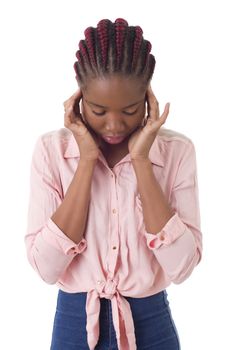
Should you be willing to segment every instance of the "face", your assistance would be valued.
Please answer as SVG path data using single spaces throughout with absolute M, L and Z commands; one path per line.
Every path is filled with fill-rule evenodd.
M 127 144 L 129 138 L 132 133 L 141 126 L 143 120 L 145 115 L 146 89 L 148 87 L 143 88 L 139 80 L 115 75 L 107 78 L 97 78 L 90 80 L 85 89 L 82 89 L 82 97 L 81 112 L 84 120 L 100 139 L 102 144 L 111 148 L 121 147 Z M 110 139 L 111 136 L 119 137 L 114 139 Z

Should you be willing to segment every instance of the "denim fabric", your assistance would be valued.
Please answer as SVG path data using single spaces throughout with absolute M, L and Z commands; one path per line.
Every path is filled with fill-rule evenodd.
M 178 334 L 171 312 L 166 290 L 162 291 L 149 297 L 137 298 L 125 297 L 130 305 L 134 322 L 137 350 L 180 350 L 180 343 Z M 72 293 L 65 292 L 59 289 L 58 293 L 57 304 L 53 327 L 52 337 L 50 350 L 89 350 L 87 342 L 85 302 L 86 304 L 86 292 Z M 118 350 L 116 337 L 112 317 L 111 300 L 103 298 L 101 298 L 100 319 L 99 317 L 100 327 L 100 333 L 98 342 L 94 350 Z

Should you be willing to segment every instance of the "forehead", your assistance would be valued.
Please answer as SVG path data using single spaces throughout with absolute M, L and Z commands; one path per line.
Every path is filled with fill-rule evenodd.
M 88 83 L 83 91 L 82 90 L 84 98 L 102 106 L 114 106 L 118 107 L 127 105 L 132 104 L 144 98 L 146 92 L 146 88 L 144 88 L 140 80 L 135 78 L 131 78 L 123 77 L 115 75 L 115 76 L 100 78 L 91 79 Z

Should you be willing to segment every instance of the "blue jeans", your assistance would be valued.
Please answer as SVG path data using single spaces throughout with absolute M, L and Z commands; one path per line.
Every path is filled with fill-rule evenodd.
M 166 290 L 162 291 L 149 297 L 139 298 L 125 297 L 130 305 L 133 317 L 134 323 L 137 350 L 180 350 L 180 345 L 179 338 L 175 324 L 172 317 Z M 59 289 L 58 293 L 56 313 L 54 319 L 52 337 L 50 350 L 89 350 L 87 341 L 86 322 L 86 313 L 85 309 L 86 301 L 86 292 L 74 293 L 68 293 Z M 100 329 L 99 340 L 94 350 L 118 350 L 117 341 L 112 318 L 111 299 L 100 298 L 101 307 L 100 308 L 100 317 L 99 319 Z

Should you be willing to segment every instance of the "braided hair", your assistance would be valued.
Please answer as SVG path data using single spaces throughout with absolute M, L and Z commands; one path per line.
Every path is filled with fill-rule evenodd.
M 74 69 L 76 73 L 76 79 L 80 87 L 84 88 L 88 80 L 92 78 L 109 76 L 115 73 L 136 78 L 140 78 L 143 84 L 147 85 L 153 74 L 156 62 L 154 56 L 150 52 L 152 47 L 151 43 L 143 38 L 143 29 L 139 26 L 129 26 L 127 21 L 121 18 L 117 18 L 114 23 L 108 19 L 103 19 L 99 21 L 96 28 L 92 27 L 86 28 L 84 32 L 85 40 L 80 40 L 79 45 L 79 49 L 76 53 L 77 60 L 74 64 Z

